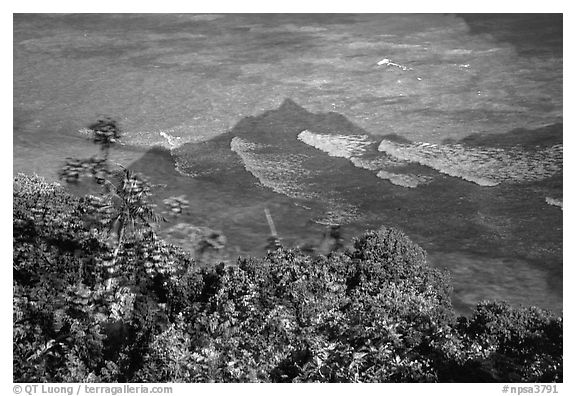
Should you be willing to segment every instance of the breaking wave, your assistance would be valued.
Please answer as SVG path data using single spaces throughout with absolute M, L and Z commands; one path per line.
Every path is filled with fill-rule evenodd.
M 405 174 L 389 172 L 384 170 L 380 170 L 376 175 L 380 178 L 386 180 L 395 185 L 410 188 L 415 188 L 422 184 L 426 184 L 432 181 L 434 179 L 429 176 L 418 175 L 412 174 Z
M 380 143 L 378 150 L 400 160 L 408 161 L 427 166 L 445 174 L 472 182 L 482 186 L 494 186 L 504 182 L 516 183 L 523 182 L 539 181 L 551 176 L 562 170 L 563 146 L 559 144 L 535 151 L 527 151 L 517 147 L 506 148 L 484 147 L 469 147 L 458 144 L 439 145 L 426 143 L 403 144 L 385 140 Z
M 329 155 L 335 157 L 349 158 L 361 155 L 365 153 L 368 146 L 375 144 L 367 135 L 361 135 L 319 134 L 304 130 L 298 136 L 298 140 L 325 152 Z
M 259 180 L 262 185 L 286 196 L 299 199 L 309 199 L 318 198 L 317 194 L 306 190 L 301 183 L 301 179 L 310 175 L 310 172 L 302 166 L 302 161 L 306 159 L 306 156 L 295 154 L 275 154 L 261 152 L 269 146 L 251 142 L 235 136 L 231 141 L 230 146 L 232 151 L 236 153 L 241 159 L 246 170 Z
M 309 157 L 303 154 L 270 152 L 278 150 L 273 146 L 256 143 L 234 136 L 230 144 L 231 150 L 240 157 L 245 168 L 249 172 L 265 187 L 269 188 L 273 191 L 295 199 L 312 200 L 324 202 L 326 212 L 321 216 L 312 220 L 317 223 L 328 225 L 349 223 L 358 219 L 360 209 L 328 191 L 319 191 L 310 180 L 317 175 L 311 170 L 305 168 L 302 163 Z
M 495 186 L 503 182 L 516 183 L 538 181 L 551 176 L 562 170 L 563 146 L 559 144 L 533 151 L 523 149 L 519 146 L 506 148 L 466 146 L 459 144 L 401 143 L 385 140 L 378 143 L 372 138 L 366 135 L 319 134 L 306 130 L 297 135 L 299 140 L 326 153 L 331 156 L 345 158 L 351 161 L 356 167 L 372 171 L 378 177 L 396 185 L 409 188 L 415 188 L 420 185 L 429 183 L 433 180 L 433 176 L 412 173 L 407 166 L 411 164 L 417 164 L 430 168 L 447 175 L 464 179 L 482 186 Z
M 166 141 L 170 149 L 180 146 L 182 138 L 178 136 L 174 136 L 167 133 L 163 131 L 158 132 Z
M 372 171 L 378 171 L 382 169 L 387 168 L 398 167 L 407 165 L 409 163 L 406 161 L 398 160 L 392 157 L 385 155 L 380 155 L 378 156 L 371 156 L 355 157 L 351 157 L 350 160 L 356 167 Z
M 387 140 L 379 141 L 368 135 L 321 134 L 305 130 L 298 135 L 298 140 L 331 156 L 346 159 L 356 167 L 368 171 L 379 178 L 401 187 L 413 188 L 430 183 L 442 173 L 484 186 L 495 186 L 503 182 L 512 183 L 539 181 L 562 171 L 563 146 L 559 144 L 534 150 L 526 150 L 519 146 L 504 147 L 472 146 L 457 144 L 406 143 Z M 281 150 L 275 145 L 257 143 L 235 136 L 230 143 L 230 149 L 239 156 L 245 169 L 249 172 L 266 188 L 294 199 L 309 200 L 324 203 L 324 214 L 312 221 L 322 224 L 345 224 L 358 220 L 360 213 L 359 209 L 328 189 L 319 188 L 319 180 L 324 177 L 309 165 L 310 154 L 291 150 Z M 562 207 L 562 201 L 546 198 L 548 204 Z
M 297 135 L 299 140 L 315 148 L 328 154 L 329 156 L 345 158 L 351 161 L 354 166 L 371 171 L 379 178 L 386 180 L 395 185 L 410 188 L 414 188 L 421 184 L 429 183 L 432 179 L 431 177 L 402 172 L 402 168 L 409 164 L 409 161 L 402 160 L 385 154 L 377 152 L 378 141 L 366 135 L 319 134 L 306 130 Z

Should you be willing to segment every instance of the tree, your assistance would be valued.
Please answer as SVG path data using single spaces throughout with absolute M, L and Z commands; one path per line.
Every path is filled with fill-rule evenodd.
M 188 253 L 153 236 L 152 222 L 158 218 L 146 200 L 149 186 L 125 168 L 114 181 L 106 181 L 108 199 L 72 196 L 59 186 L 21 175 L 14 179 L 13 234 L 13 376 L 15 382 L 388 382 L 555 382 L 563 380 L 563 317 L 534 307 L 514 307 L 505 303 L 485 302 L 479 304 L 471 317 L 456 317 L 450 299 L 450 287 L 448 275 L 427 263 L 425 252 L 400 231 L 390 228 L 367 232 L 354 241 L 352 248 L 311 256 L 298 250 L 276 249 L 261 259 L 241 258 L 236 265 L 220 265 L 213 268 L 197 268 Z M 122 265 L 122 285 L 110 293 L 102 263 L 112 259 Z M 139 232 L 149 227 L 148 236 L 127 238 L 129 228 Z M 117 229 L 116 246 L 109 244 L 109 227 Z
M 110 221 L 110 230 L 116 231 L 116 245 L 109 268 L 113 272 L 115 267 L 119 252 L 123 244 L 127 230 L 142 232 L 142 226 L 154 235 L 152 224 L 161 221 L 166 221 L 162 216 L 158 215 L 154 212 L 153 207 L 147 200 L 150 193 L 150 188 L 148 184 L 138 176 L 128 169 L 122 167 L 122 173 L 120 183 L 116 185 L 106 178 L 103 182 L 109 204 L 107 207 L 113 210 L 113 214 Z M 107 286 L 110 288 L 111 282 L 111 278 Z
M 110 148 L 120 139 L 121 133 L 116 121 L 108 117 L 99 120 L 88 128 L 81 129 L 80 132 L 89 136 L 94 143 L 99 145 L 104 158 L 99 158 L 95 156 L 88 159 L 67 158 L 65 164 L 59 172 L 59 177 L 69 183 L 76 183 L 83 175 L 91 175 L 97 182 L 102 183 L 104 178 L 110 174 L 108 166 L 108 160 Z
M 92 131 L 92 138 L 93 142 L 99 145 L 104 155 L 104 159 L 107 160 L 109 155 L 109 151 L 112 146 L 120 139 L 121 135 L 120 130 L 118 126 L 116 121 L 108 117 L 107 118 L 101 119 L 96 122 L 89 127 L 89 130 Z

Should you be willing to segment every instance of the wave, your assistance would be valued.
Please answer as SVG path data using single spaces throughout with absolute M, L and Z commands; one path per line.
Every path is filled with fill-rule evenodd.
M 395 185 L 410 188 L 414 188 L 419 185 L 429 183 L 432 179 L 431 177 L 404 172 L 401 168 L 410 164 L 410 162 L 377 152 L 377 141 L 367 135 L 319 134 L 306 130 L 297 135 L 299 140 L 333 157 L 345 158 L 351 161 L 355 167 L 372 171 L 378 178 L 386 180 Z M 401 170 L 401 173 L 394 172 L 394 170 Z
M 487 146 L 470 146 L 459 144 L 410 143 L 382 140 L 377 146 L 373 137 L 362 135 L 320 134 L 306 130 L 297 135 L 299 140 L 326 153 L 330 156 L 349 159 L 356 167 L 374 172 L 376 176 L 398 186 L 413 188 L 433 181 L 433 176 L 416 174 L 409 170 L 409 164 L 418 164 L 453 177 L 457 177 L 482 186 L 495 186 L 504 182 L 515 183 L 539 181 L 551 176 L 562 170 L 563 148 L 562 143 L 536 150 L 526 150 L 519 146 L 512 146 L 503 148 Z
M 426 184 L 432 182 L 433 178 L 429 176 L 418 175 L 412 174 L 405 174 L 389 172 L 384 170 L 380 170 L 376 175 L 380 178 L 386 180 L 395 185 L 410 188 L 415 188 L 422 184 Z
M 230 143 L 230 149 L 239 156 L 245 168 L 249 172 L 264 186 L 275 192 L 295 199 L 308 200 L 323 202 L 324 214 L 312 220 L 317 223 L 325 225 L 344 224 L 358 220 L 360 212 L 358 207 L 347 202 L 330 190 L 319 190 L 314 178 L 321 177 L 316 171 L 304 168 L 304 162 L 310 157 L 304 154 L 290 153 L 278 153 L 277 147 L 249 141 L 235 136 Z
M 368 136 L 364 135 L 318 134 L 305 130 L 299 134 L 297 138 L 301 141 L 324 152 L 333 157 L 340 157 L 348 159 L 352 157 L 361 155 L 365 153 L 367 148 L 375 143 Z
M 182 144 L 181 142 L 182 138 L 177 136 L 173 136 L 163 131 L 160 131 L 160 135 L 166 140 L 168 144 L 170 149 L 173 148 L 178 147 Z
M 307 158 L 303 155 L 295 154 L 273 154 L 261 152 L 270 146 L 251 142 L 235 136 L 230 143 L 231 150 L 237 154 L 241 159 L 245 169 L 258 179 L 262 185 L 278 193 L 280 193 L 292 198 L 303 199 L 311 199 L 318 198 L 318 194 L 308 191 L 301 182 L 301 179 L 310 175 L 310 172 L 302 166 L 302 162 Z
M 356 167 L 372 171 L 379 171 L 385 168 L 391 168 L 404 166 L 410 163 L 407 161 L 399 160 L 389 156 L 385 155 L 380 155 L 379 157 L 371 156 L 355 157 L 351 157 L 350 160 Z
M 560 144 L 534 151 L 523 150 L 519 147 L 502 148 L 490 147 L 470 147 L 457 144 L 450 144 L 442 145 L 423 143 L 404 144 L 383 140 L 379 145 L 378 150 L 397 159 L 417 163 L 434 169 L 440 172 L 454 177 L 458 177 L 482 186 L 495 186 L 503 182 L 515 183 L 537 181 L 542 180 L 553 175 L 562 170 L 563 146 Z
M 551 197 L 546 197 L 545 199 L 546 203 L 550 205 L 560 207 L 558 208 L 563 209 L 563 200 L 561 199 L 555 199 Z

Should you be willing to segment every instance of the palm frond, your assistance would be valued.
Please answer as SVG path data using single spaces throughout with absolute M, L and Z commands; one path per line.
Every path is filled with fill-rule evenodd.
M 107 179 L 103 179 L 102 185 L 105 191 L 105 195 L 112 194 L 118 195 L 119 189 L 116 185 L 114 185 L 111 181 Z
M 154 212 L 152 208 L 148 206 L 144 207 L 142 207 L 141 217 L 146 220 L 154 222 L 154 223 L 165 222 L 167 221 L 164 217 Z
M 141 232 L 143 227 L 153 232 L 153 223 L 157 223 L 166 220 L 163 216 L 159 215 L 154 212 L 154 206 L 147 202 L 147 198 L 149 194 L 150 188 L 149 184 L 134 172 L 119 164 L 121 171 L 119 183 L 115 184 L 109 180 L 105 180 L 103 185 L 107 192 L 106 195 L 110 200 L 110 207 L 114 209 L 115 213 L 112 218 L 109 225 L 109 231 L 116 229 L 118 230 L 118 249 L 122 241 L 120 236 L 124 230 L 129 229 L 136 232 Z

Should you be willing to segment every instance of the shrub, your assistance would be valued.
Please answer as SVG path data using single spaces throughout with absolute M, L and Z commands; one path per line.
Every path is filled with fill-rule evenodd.
M 98 207 L 93 205 L 94 197 L 76 197 L 67 193 L 56 183 L 47 183 L 42 178 L 20 175 L 14 179 L 13 210 L 14 350 L 14 379 L 18 381 L 37 382 L 78 382 L 89 378 L 94 381 L 126 379 L 127 367 L 132 367 L 134 362 L 141 362 L 141 356 L 137 356 L 135 340 L 143 340 L 145 347 L 152 334 L 162 330 L 157 319 L 164 317 L 163 308 L 173 283 L 192 265 L 186 254 L 175 247 L 156 240 L 133 239 L 123 252 L 119 265 L 124 283 L 107 293 L 103 283 L 109 276 L 105 263 L 109 261 L 112 253 L 105 221 L 94 221 L 98 216 Z M 124 350 L 123 354 L 111 351 L 107 346 L 113 344 Z M 129 304 L 122 303 L 123 299 L 132 295 L 134 302 Z M 124 337 L 125 330 L 132 331 L 131 337 Z
M 107 227 L 113 214 L 104 210 L 108 205 L 104 197 L 75 197 L 39 178 L 20 175 L 14 181 L 14 258 L 14 318 L 14 381 L 37 382 L 113 382 L 433 382 L 470 381 L 539 382 L 562 381 L 562 318 L 537 308 L 514 308 L 505 303 L 486 302 L 479 304 L 471 318 L 456 318 L 450 299 L 451 288 L 447 274 L 427 264 L 425 252 L 398 230 L 387 228 L 367 232 L 356 240 L 352 249 L 312 257 L 298 250 L 278 249 L 261 259 L 240 258 L 235 265 L 198 268 L 186 252 L 155 237 L 153 233 L 131 232 L 121 244 L 111 245 Z M 110 269 L 115 270 L 115 282 L 110 288 L 106 283 Z
M 477 305 L 472 317 L 468 320 L 461 320 L 459 331 L 468 347 L 468 363 L 483 360 L 485 367 L 489 367 L 490 379 L 499 382 L 562 382 L 563 352 L 563 319 L 537 307 L 513 307 L 505 302 L 492 302 L 486 301 Z

